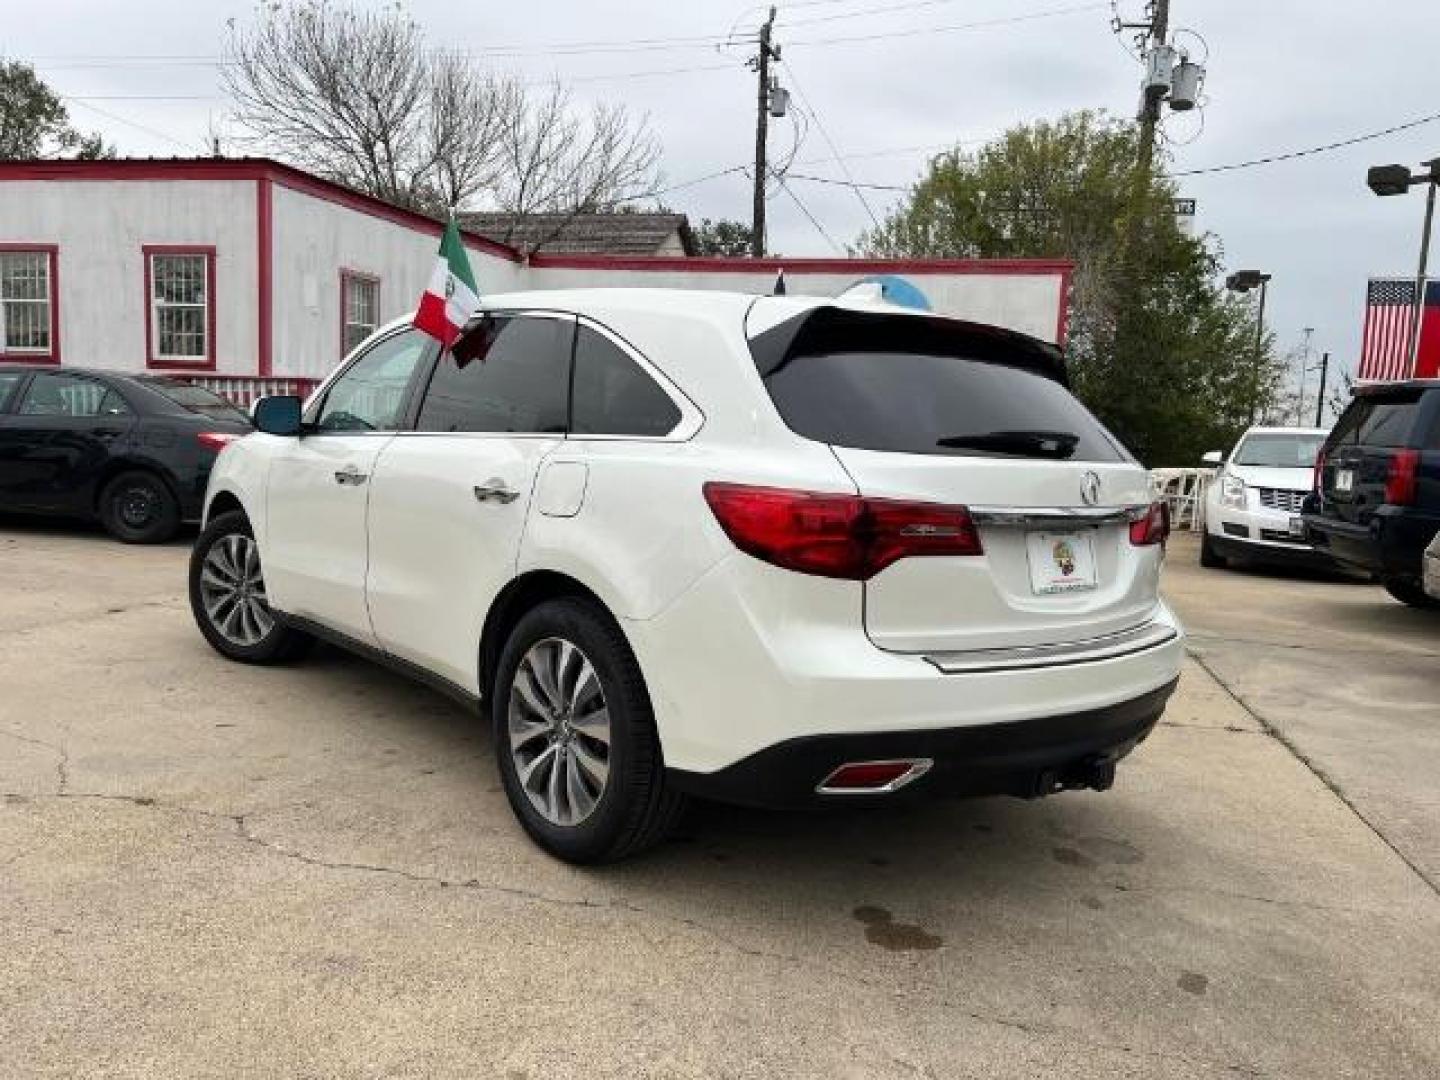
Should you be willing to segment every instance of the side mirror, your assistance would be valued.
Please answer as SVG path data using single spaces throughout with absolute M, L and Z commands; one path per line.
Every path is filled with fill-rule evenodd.
M 1204 453 L 1201 459 L 1204 464 L 1214 466 L 1221 466 L 1224 462 L 1224 455 L 1219 451 L 1212 451 Z
M 252 409 L 252 420 L 256 429 L 263 433 L 279 436 L 297 436 L 301 430 L 302 402 L 300 397 L 291 395 L 263 396 L 255 402 Z

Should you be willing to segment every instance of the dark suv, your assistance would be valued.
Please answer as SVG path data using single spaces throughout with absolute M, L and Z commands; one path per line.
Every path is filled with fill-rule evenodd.
M 1315 492 L 1308 500 L 1304 517 L 1309 541 L 1341 563 L 1376 574 L 1393 597 L 1415 607 L 1440 607 L 1422 588 L 1422 552 L 1440 530 L 1440 380 L 1417 380 L 1359 388 L 1325 443 L 1316 466 Z

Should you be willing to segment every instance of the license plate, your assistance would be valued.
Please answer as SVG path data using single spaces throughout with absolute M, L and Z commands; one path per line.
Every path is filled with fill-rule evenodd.
M 1289 520 L 1289 532 L 1292 537 L 1303 538 L 1305 534 L 1304 522 L 1302 517 L 1292 516 Z
M 1027 553 L 1033 592 L 1039 595 L 1046 595 L 1095 589 L 1097 581 L 1092 535 L 1088 532 L 1032 532 L 1027 535 Z
M 1354 480 L 1354 470 L 1341 469 L 1336 471 L 1335 484 L 1335 491 L 1340 492 L 1348 493 L 1353 490 Z

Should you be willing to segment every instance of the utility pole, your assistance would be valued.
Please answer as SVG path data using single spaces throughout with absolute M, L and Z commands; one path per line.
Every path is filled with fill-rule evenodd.
M 1115 30 L 1136 29 L 1146 32 L 1143 47 L 1146 69 L 1139 115 L 1139 143 L 1130 202 L 1130 213 L 1125 236 L 1124 252 L 1127 262 L 1133 259 L 1143 223 L 1141 211 L 1149 192 L 1153 176 L 1153 163 L 1156 132 L 1168 86 L 1162 86 L 1159 77 L 1161 70 L 1168 73 L 1173 52 L 1166 42 L 1169 32 L 1170 0 L 1150 0 L 1147 8 L 1148 22 L 1135 24 L 1116 22 Z
M 772 33 L 777 11 L 773 5 L 759 34 L 759 52 L 752 62 L 758 77 L 754 184 L 753 200 L 751 254 L 757 258 L 763 257 L 765 253 L 767 153 L 770 83 L 770 60 L 779 58 L 779 49 L 772 47 Z
M 1319 390 L 1316 407 L 1314 427 L 1318 428 L 1322 426 L 1330 355 L 1329 351 L 1322 353 Z

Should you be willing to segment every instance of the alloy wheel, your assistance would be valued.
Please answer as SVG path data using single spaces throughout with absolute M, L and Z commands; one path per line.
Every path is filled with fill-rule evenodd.
M 253 538 L 242 533 L 229 533 L 218 538 L 205 555 L 201 568 L 200 585 L 202 600 L 207 616 L 215 630 L 229 642 L 244 647 L 254 646 L 266 638 L 274 627 L 274 616 L 270 611 L 256 543 Z
M 508 705 L 508 730 L 511 755 L 519 783 L 534 809 L 550 824 L 568 827 L 578 825 L 593 814 L 609 780 L 611 727 L 606 700 L 596 672 L 588 657 L 571 641 L 552 637 L 535 642 L 520 660 L 511 686 Z

